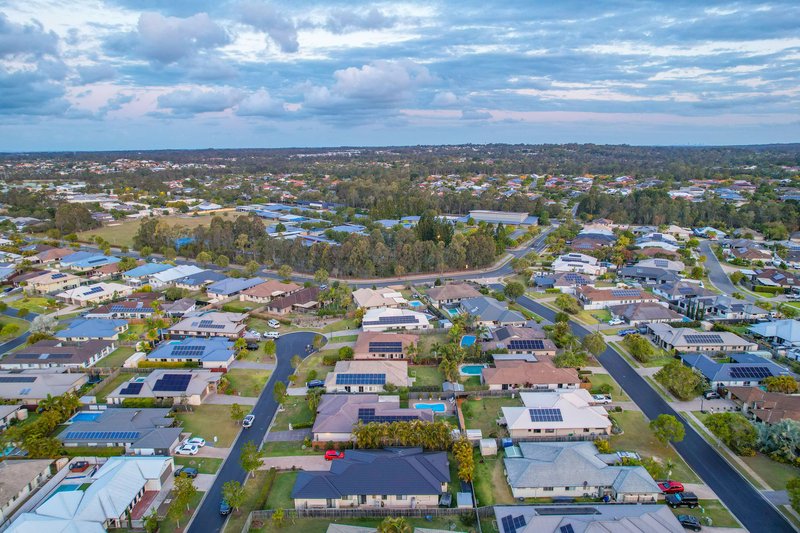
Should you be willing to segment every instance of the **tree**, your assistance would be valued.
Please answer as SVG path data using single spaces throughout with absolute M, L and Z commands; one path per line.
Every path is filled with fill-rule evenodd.
M 244 410 L 241 405 L 237 403 L 233 403 L 230 407 L 230 417 L 234 422 L 239 423 L 243 418 L 245 414 Z
M 556 312 L 554 319 L 554 323 L 562 322 L 566 323 L 569 322 L 569 316 L 566 312 L 561 311 L 557 313 Z
M 0 331 L 0 336 L 7 337 L 15 335 L 19 333 L 20 328 L 17 324 L 9 323 L 4 325 Z
M 588 358 L 585 352 L 565 350 L 553 358 L 553 364 L 559 368 L 578 368 L 586 366 L 588 363 Z
M 253 441 L 248 441 L 243 445 L 240 457 L 240 466 L 252 477 L 258 468 L 263 465 L 263 454 L 258 449 L 256 445 Z
M 314 274 L 314 281 L 319 284 L 326 284 L 329 278 L 329 274 L 327 270 L 321 268 L 316 270 Z
M 696 266 L 691 269 L 689 277 L 693 279 L 702 279 L 705 273 L 704 267 L 700 266 Z
M 705 425 L 736 454 L 742 456 L 753 456 L 756 454 L 757 440 L 757 433 L 756 429 L 751 422 L 740 413 L 722 412 L 724 413 L 713 413 L 708 416 L 705 421 Z
M 275 355 L 276 351 L 276 344 L 274 340 L 270 339 L 264 343 L 263 350 L 265 354 L 271 357 Z
M 173 492 L 173 500 L 168 511 L 168 515 L 176 520 L 176 524 L 180 529 L 180 519 L 189 509 L 189 504 L 197 492 L 193 479 L 186 476 L 181 476 L 175 478 Z
M 585 336 L 582 341 L 582 348 L 595 356 L 599 355 L 606 349 L 606 345 L 603 334 L 599 332 L 594 332 Z
M 660 414 L 656 419 L 651 421 L 649 425 L 650 429 L 654 432 L 656 438 L 664 444 L 671 442 L 679 442 L 683 440 L 685 435 L 685 427 L 674 415 Z
M 273 396 L 275 400 L 278 404 L 282 404 L 285 400 L 286 392 L 287 388 L 285 383 L 281 381 L 277 381 L 273 388 Z
M 251 277 L 255 275 L 259 271 L 260 267 L 259 263 L 253 260 L 249 260 L 244 267 L 244 272 L 247 276 Z
M 181 288 L 172 286 L 168 288 L 164 291 L 165 298 L 170 301 L 177 301 L 186 296 L 187 292 L 186 290 Z
M 120 272 L 125 272 L 134 269 L 138 264 L 135 258 L 126 256 L 121 258 L 117 265 Z
M 235 510 L 237 510 L 244 504 L 245 496 L 245 489 L 237 480 L 231 480 L 224 483 L 222 491 L 223 499 L 229 506 Z
M 769 425 L 762 423 L 757 424 L 756 427 L 758 434 L 758 449 L 773 460 L 797 466 L 800 466 L 800 423 L 790 419 L 784 419 L 777 423 Z
M 273 523 L 276 528 L 282 527 L 284 519 L 284 510 L 281 508 L 274 510 L 271 518 Z
M 475 469 L 474 460 L 473 447 L 469 440 L 464 436 L 453 443 L 453 454 L 458 463 L 458 478 L 467 482 L 471 482 L 473 478 Z
M 630 354 L 639 361 L 644 363 L 650 360 L 655 355 L 656 351 L 654 345 L 649 342 L 646 338 L 638 334 L 630 334 L 625 336 L 622 342 L 623 345 Z
M 705 385 L 705 378 L 697 370 L 687 367 L 677 360 L 671 360 L 654 375 L 654 378 L 663 385 L 679 399 L 685 401 L 691 400 L 701 393 Z
M 769 392 L 780 392 L 790 394 L 796 393 L 798 390 L 798 384 L 795 379 L 788 375 L 783 375 L 781 376 L 771 376 L 764 379 L 762 383 L 764 384 Z
M 29 309 L 23 307 L 17 311 L 17 317 L 22 318 L 28 315 L 29 313 Z
M 554 303 L 560 309 L 570 314 L 576 314 L 580 311 L 580 307 L 579 303 L 575 298 L 568 294 L 562 292 L 556 299 Z
M 786 486 L 792 507 L 795 511 L 800 512 L 800 477 L 793 477 L 788 481 Z
M 293 270 L 291 266 L 286 264 L 284 264 L 279 267 L 278 271 L 278 275 L 283 279 L 288 279 L 291 277 Z
M 377 533 L 411 533 L 413 528 L 409 525 L 404 517 L 385 517 L 376 529 Z
M 146 517 L 144 521 L 144 528 L 146 533 L 155 533 L 158 529 L 158 517 L 157 512 L 154 507 Z
M 296 371 L 302 363 L 302 359 L 299 355 L 295 354 L 296 355 L 293 355 L 290 361 L 292 368 Z
M 92 218 L 91 213 L 87 207 L 82 204 L 78 204 L 61 202 L 55 212 L 54 223 L 55 227 L 61 234 L 65 234 L 87 230 L 99 226 L 98 222 Z
M 200 264 L 204 266 L 212 262 L 212 258 L 211 254 L 205 251 L 201 251 L 203 252 L 198 253 L 196 257 L 196 261 Z
M 153 252 L 152 247 L 148 246 L 142 246 L 140 250 L 140 255 L 142 258 L 146 258 L 150 256 Z
M 514 301 L 525 293 L 525 287 L 521 283 L 517 282 L 509 282 L 504 286 L 503 292 L 508 299 Z
M 338 355 L 340 360 L 348 360 L 352 359 L 354 355 L 354 351 L 352 347 L 344 346 L 338 349 Z
M 235 341 L 233 346 L 236 351 L 240 351 L 246 348 L 247 344 L 247 342 L 244 338 L 240 337 Z
M 230 259 L 225 255 L 220 254 L 216 258 L 214 262 L 217 266 L 224 268 L 228 267 L 230 263 Z

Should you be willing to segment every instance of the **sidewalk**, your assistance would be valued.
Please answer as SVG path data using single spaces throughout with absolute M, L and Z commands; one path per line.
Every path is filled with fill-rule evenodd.
M 275 363 L 260 363 L 248 361 L 236 360 L 231 364 L 231 369 L 241 369 L 264 370 L 269 370 L 271 371 L 275 369 Z

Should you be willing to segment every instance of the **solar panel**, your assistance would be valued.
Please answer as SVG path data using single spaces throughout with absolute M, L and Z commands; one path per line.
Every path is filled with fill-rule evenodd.
M 52 280 L 59 279 L 66 277 L 66 274 L 62 273 L 55 273 L 57 274 L 53 274 L 51 277 Z
M 560 527 L 560 533 L 574 533 L 574 530 L 572 525 L 571 524 L 567 524 L 565 525 Z
M 543 340 L 513 340 L 508 343 L 508 350 L 544 350 L 544 344 Z
M 166 374 L 157 380 L 153 387 L 153 391 L 178 391 L 182 392 L 186 390 L 191 379 L 191 375 L 187 374 Z
M 133 382 L 128 384 L 126 388 L 122 389 L 120 392 L 121 395 L 137 395 L 140 393 L 144 383 L 137 382 Z
M 533 408 L 528 410 L 532 422 L 559 422 L 563 421 L 561 410 L 557 408 Z
M 118 441 L 125 441 L 137 439 L 141 433 L 134 431 L 73 431 L 68 433 L 64 436 L 66 440 L 87 440 L 91 441 L 95 440 Z
M 103 287 L 97 286 L 98 287 L 94 287 L 87 291 L 82 294 L 85 296 L 98 293 L 104 291 Z
M 660 259 L 656 259 L 654 262 L 655 265 L 659 267 L 666 267 L 668 266 L 668 262 L 665 260 Z
M 641 294 L 639 290 L 633 289 L 613 289 L 610 291 L 612 296 L 617 297 L 639 297 Z
M 690 343 L 701 344 L 722 344 L 722 339 L 720 335 L 710 334 L 700 334 L 696 335 L 686 335 L 685 337 L 686 341 Z
M 172 356 L 181 357 L 198 357 L 202 356 L 205 350 L 205 346 L 176 346 L 172 348 L 171 353 Z
M 398 353 L 402 352 L 402 342 L 369 342 L 369 352 L 374 353 Z
M 524 516 L 520 515 L 514 518 L 512 515 L 507 515 L 503 517 L 502 516 L 501 521 L 503 528 L 504 533 L 515 533 L 519 530 L 520 531 L 525 527 L 526 523 Z
M 99 258 L 95 259 L 92 259 L 87 262 L 90 264 L 95 264 L 106 261 L 106 259 L 104 258 Z
M 730 368 L 730 373 L 733 378 L 752 378 L 761 379 L 772 376 L 772 373 L 769 368 L 765 367 L 747 366 L 736 366 Z
M 0 376 L 0 383 L 31 383 L 36 381 L 36 377 L 26 376 Z
M 336 379 L 336 385 L 385 385 L 386 381 L 386 374 L 376 374 L 354 373 L 352 374 L 337 374 Z
M 417 317 L 413 315 L 404 315 L 400 316 L 382 316 L 375 320 L 364 321 L 368 325 L 378 325 L 401 324 L 412 324 L 417 322 Z

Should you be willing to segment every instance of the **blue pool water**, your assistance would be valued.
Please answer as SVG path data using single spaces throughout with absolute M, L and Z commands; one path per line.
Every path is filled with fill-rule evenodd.
M 62 492 L 70 492 L 79 490 L 80 485 L 59 485 L 48 497 L 48 499 L 52 498 L 55 494 Z
M 472 346 L 476 341 L 476 336 L 472 335 L 464 335 L 461 340 L 460 345 L 465 348 L 468 347 Z
M 414 406 L 415 409 L 429 409 L 435 412 L 441 413 L 446 411 L 446 407 L 444 403 L 415 403 Z
M 411 300 L 413 301 L 409 301 L 409 305 L 415 308 L 424 306 L 423 305 L 423 303 L 417 300 Z
M 100 412 L 80 412 L 73 416 L 70 420 L 70 422 L 95 421 L 102 413 Z
M 445 310 L 451 317 L 459 316 L 459 310 L 456 308 L 450 308 Z
M 460 372 L 465 375 L 476 376 L 480 376 L 485 365 L 465 365 L 460 368 Z

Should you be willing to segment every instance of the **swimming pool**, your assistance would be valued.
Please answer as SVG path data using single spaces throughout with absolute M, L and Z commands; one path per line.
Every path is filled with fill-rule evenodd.
M 58 493 L 63 492 L 71 492 L 80 490 L 80 485 L 73 485 L 63 484 L 65 485 L 60 485 L 48 496 L 48 500 Z
M 456 308 L 446 308 L 445 310 L 451 317 L 458 316 L 460 313 L 458 309 Z
M 415 403 L 414 406 L 415 409 L 429 409 L 433 411 L 438 413 L 442 413 L 446 411 L 446 407 L 444 403 Z
M 481 375 L 483 368 L 485 368 L 485 365 L 463 365 L 460 369 L 461 375 L 477 376 Z
M 416 308 L 419 307 L 423 307 L 424 305 L 423 303 L 418 300 L 413 300 L 408 302 L 409 306 Z
M 476 336 L 474 335 L 464 335 L 461 340 L 460 345 L 465 348 L 468 347 L 472 346 L 476 341 Z
M 87 421 L 93 421 L 102 415 L 102 412 L 95 412 L 83 411 L 85 412 L 80 412 L 76 414 L 70 419 L 68 423 Z

